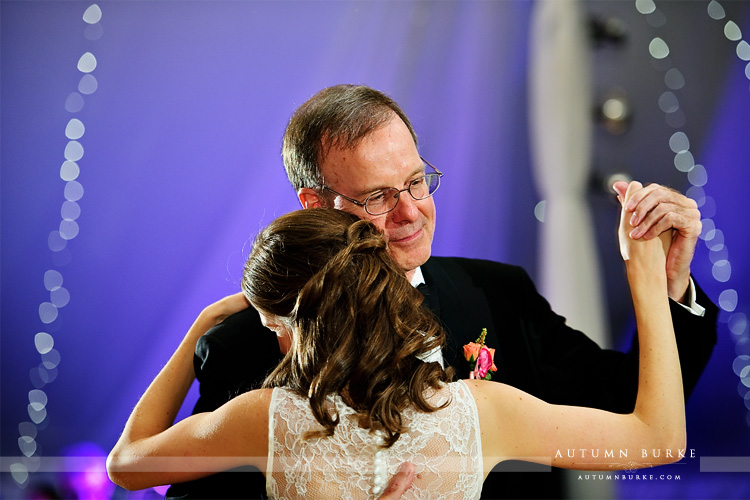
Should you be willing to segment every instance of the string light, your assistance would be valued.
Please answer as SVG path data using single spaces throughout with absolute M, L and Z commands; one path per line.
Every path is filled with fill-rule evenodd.
M 740 380 L 738 384 L 738 393 L 743 399 L 745 406 L 749 411 L 746 415 L 746 423 L 750 425 L 750 333 L 746 314 L 736 309 L 740 303 L 738 292 L 733 288 L 727 287 L 720 293 L 718 301 L 720 307 L 726 314 L 721 317 L 722 321 L 726 322 L 735 344 L 735 352 L 736 356 L 732 364 L 733 370 Z M 701 235 L 710 251 L 709 256 L 712 263 L 712 274 L 715 280 L 722 283 L 728 283 L 731 278 L 731 264 L 723 232 L 713 224 L 709 224 L 708 230 L 704 231 Z M 733 20 L 725 20 L 723 32 L 728 41 L 736 42 L 735 52 L 738 58 L 744 61 L 750 61 L 750 45 L 743 38 L 741 30 Z M 720 2 L 713 0 L 708 5 L 707 12 L 710 17 L 717 21 L 722 21 L 726 18 L 726 14 Z M 704 169 L 694 176 L 698 183 L 707 183 L 707 175 Z M 750 81 L 750 62 L 745 67 L 745 75 Z
M 49 293 L 49 300 L 41 303 L 38 308 L 38 316 L 46 331 L 40 331 L 34 335 L 34 345 L 42 361 L 30 370 L 30 381 L 34 388 L 28 392 L 28 402 L 27 411 L 29 420 L 19 423 L 18 447 L 21 454 L 20 460 L 10 464 L 9 470 L 17 485 L 24 488 L 28 485 L 30 473 L 36 472 L 40 465 L 41 447 L 38 442 L 39 431 L 45 429 L 49 421 L 47 407 L 49 398 L 44 388 L 56 379 L 61 357 L 60 353 L 54 348 L 55 340 L 51 332 L 62 308 L 68 305 L 71 293 L 63 286 L 64 276 L 58 269 L 49 269 L 44 273 L 43 282 L 45 288 Z M 78 202 L 84 195 L 83 185 L 77 181 L 80 171 L 78 163 L 84 156 L 84 147 L 80 141 L 85 135 L 85 126 L 79 118 L 73 118 L 68 121 L 64 132 L 68 141 L 63 152 L 64 159 L 59 174 L 65 183 L 63 194 L 65 199 L 60 208 L 60 221 L 57 229 L 50 232 L 47 241 L 48 248 L 53 254 L 53 261 L 56 267 L 62 267 L 71 261 L 67 243 L 78 236 L 80 230 L 77 220 L 82 212 Z M 76 67 L 83 75 L 75 91 L 68 95 L 64 104 L 65 109 L 72 114 L 80 112 L 85 104 L 84 95 L 94 94 L 98 87 L 98 83 L 92 72 L 96 69 L 97 61 L 93 53 L 87 51 L 78 59 Z M 103 31 L 99 22 L 103 14 L 98 5 L 94 4 L 85 9 L 82 20 L 87 24 L 83 35 L 89 40 L 97 40 Z
M 686 174 L 690 186 L 686 194 L 697 202 L 703 216 L 701 237 L 709 251 L 709 259 L 712 265 L 711 273 L 714 280 L 728 286 L 719 294 L 718 303 L 721 310 L 720 321 L 727 324 L 735 345 L 735 357 L 732 368 L 735 374 L 739 377 L 738 392 L 749 412 L 746 416 L 746 422 L 750 427 L 750 333 L 746 314 L 737 310 L 740 303 L 738 291 L 729 285 L 732 277 L 732 267 L 723 231 L 717 227 L 713 218 L 716 212 L 715 200 L 705 193 L 704 187 L 708 182 L 708 172 L 704 166 L 696 163 L 690 149 L 690 141 L 685 133 L 680 130 L 670 136 L 669 145 L 674 155 L 674 164 L 676 169 Z M 660 97 L 658 103 L 668 125 L 678 129 L 684 125 L 685 118 L 680 108 L 678 96 L 674 93 L 685 85 L 684 75 L 676 68 L 672 67 L 668 57 L 670 48 L 662 38 L 655 37 L 649 45 L 649 51 L 655 62 L 655 67 L 664 71 L 664 79 L 667 90 Z M 739 26 L 731 20 L 726 20 L 723 29 L 724 36 L 730 41 L 736 42 L 736 56 L 744 61 L 750 61 L 750 45 L 743 38 Z M 726 18 L 726 12 L 719 1 L 711 0 L 707 7 L 707 15 L 718 22 Z M 636 0 L 636 8 L 640 13 L 650 17 L 660 13 L 652 0 Z M 745 69 L 745 75 L 750 81 L 750 62 Z

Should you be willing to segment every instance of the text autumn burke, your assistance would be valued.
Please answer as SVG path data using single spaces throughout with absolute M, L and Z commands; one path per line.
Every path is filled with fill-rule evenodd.
M 561 450 L 557 449 L 555 458 L 599 458 L 601 454 L 605 458 L 628 458 L 628 450 L 615 450 L 611 449 L 607 450 L 591 449 L 571 449 Z M 686 457 L 695 458 L 695 449 L 683 450 L 678 450 L 676 457 L 672 450 L 668 449 L 664 450 L 658 449 L 640 449 L 640 458 L 652 458 L 669 457 L 681 459 Z

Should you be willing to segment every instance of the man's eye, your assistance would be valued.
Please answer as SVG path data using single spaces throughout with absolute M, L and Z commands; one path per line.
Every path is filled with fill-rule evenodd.
M 425 176 L 422 176 L 422 177 L 415 179 L 410 182 L 410 186 L 416 187 L 419 186 L 425 182 Z
M 379 191 L 381 192 L 374 193 L 368 197 L 368 201 L 371 202 L 376 203 L 381 202 L 383 201 L 385 197 L 385 193 L 383 191 Z

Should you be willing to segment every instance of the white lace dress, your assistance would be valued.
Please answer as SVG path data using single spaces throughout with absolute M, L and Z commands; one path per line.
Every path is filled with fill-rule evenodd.
M 310 500 L 339 498 L 344 499 L 376 499 L 403 462 L 408 461 L 415 465 L 415 480 L 402 499 L 479 499 L 483 480 L 481 440 L 476 404 L 466 384 L 460 381 L 445 386 L 430 396 L 429 401 L 436 406 L 452 397 L 451 405 L 430 414 L 407 408 L 402 414 L 409 429 L 389 448 L 381 448 L 382 437 L 359 427 L 353 410 L 345 404 L 339 396 L 332 397 L 341 419 L 332 437 L 301 440 L 306 431 L 322 428 L 313 417 L 308 400 L 282 388 L 274 389 L 269 412 L 269 449 L 267 477 L 267 492 L 271 498 L 280 499 L 304 498 Z

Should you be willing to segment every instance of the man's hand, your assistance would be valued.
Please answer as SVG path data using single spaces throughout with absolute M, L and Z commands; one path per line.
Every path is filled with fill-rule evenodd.
M 639 189 L 633 191 L 623 209 L 631 214 L 630 224 L 635 227 L 629 235 L 634 239 L 644 238 L 649 240 L 673 228 L 672 242 L 666 261 L 666 269 L 668 284 L 668 294 L 673 300 L 683 303 L 689 286 L 690 266 L 701 229 L 701 216 L 695 201 L 673 190 L 657 184 L 651 184 L 641 188 L 639 183 L 635 183 Z M 619 180 L 613 187 L 622 201 L 630 184 Z
M 665 275 L 665 269 L 666 261 L 672 241 L 672 237 L 674 230 L 670 229 L 660 234 L 658 240 L 645 238 L 635 239 L 630 236 L 636 228 L 631 224 L 632 214 L 622 208 L 618 233 L 621 254 L 624 261 L 640 260 L 642 265 L 653 261 L 653 272 Z M 635 181 L 630 183 L 624 197 L 618 197 L 622 206 L 626 205 L 633 195 L 644 188 L 639 182 Z M 655 252 L 656 247 L 661 249 Z
M 403 494 L 403 493 L 411 487 L 414 477 L 414 465 L 408 462 L 402 464 L 397 473 L 391 480 L 378 500 L 398 500 Z

